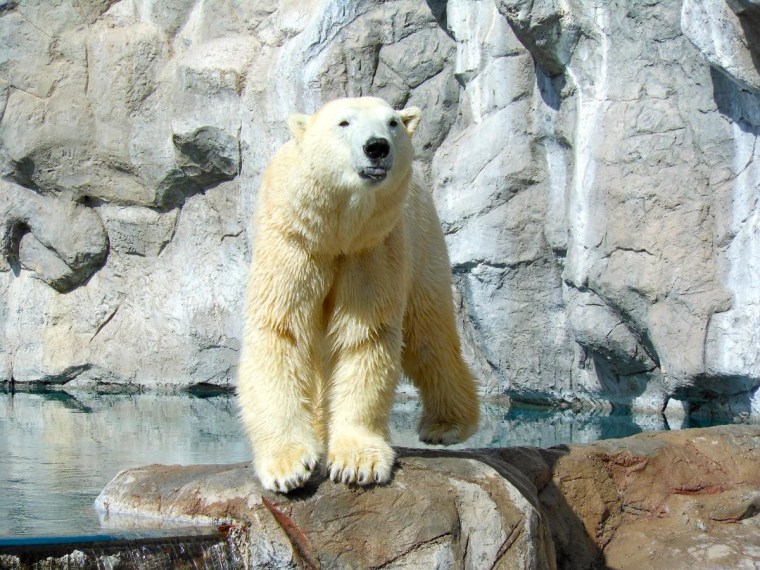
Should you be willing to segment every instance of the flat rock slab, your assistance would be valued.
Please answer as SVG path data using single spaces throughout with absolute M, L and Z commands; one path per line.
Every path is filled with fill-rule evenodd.
M 151 466 L 123 471 L 104 490 L 96 501 L 107 525 L 121 526 L 125 516 L 143 515 L 162 521 L 236 524 L 246 530 L 236 536 L 245 542 L 251 567 L 404 568 L 553 568 L 555 558 L 548 526 L 533 495 L 532 501 L 499 470 L 467 454 L 423 453 L 413 456 L 402 453 L 391 485 L 368 488 L 346 487 L 321 478 L 313 480 L 306 488 L 286 496 L 270 493 L 260 488 L 249 465 Z
M 173 523 L 234 524 L 234 536 L 252 567 L 395 568 L 757 568 L 760 561 L 760 426 L 725 426 L 714 428 L 640 434 L 629 438 L 552 449 L 510 448 L 458 452 L 402 449 L 392 484 L 380 487 L 352 488 L 315 477 L 304 490 L 286 496 L 268 493 L 259 487 L 249 465 L 151 466 L 123 471 L 104 489 L 96 503 L 107 526 L 124 527 L 132 516 L 144 527 L 149 516 L 158 524 Z

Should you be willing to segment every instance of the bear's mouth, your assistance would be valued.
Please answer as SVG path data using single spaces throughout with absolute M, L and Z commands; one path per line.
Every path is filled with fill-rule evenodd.
M 363 168 L 359 171 L 359 175 L 363 178 L 373 181 L 377 182 L 381 181 L 385 179 L 387 175 L 387 169 L 383 167 L 379 166 L 371 166 Z

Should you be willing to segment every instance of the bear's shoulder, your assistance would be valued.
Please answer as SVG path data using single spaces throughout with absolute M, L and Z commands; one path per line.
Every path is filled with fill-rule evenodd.
M 289 140 L 281 146 L 279 148 L 271 158 L 267 166 L 267 170 L 276 170 L 279 168 L 291 168 L 299 164 L 300 158 L 300 154 L 296 142 L 292 140 Z
M 298 177 L 299 167 L 302 161 L 296 143 L 292 140 L 287 142 L 279 148 L 270 160 L 263 173 L 262 179 L 261 190 L 265 191 L 269 187 L 279 188 L 282 190 L 283 186 L 291 186 L 296 183 Z

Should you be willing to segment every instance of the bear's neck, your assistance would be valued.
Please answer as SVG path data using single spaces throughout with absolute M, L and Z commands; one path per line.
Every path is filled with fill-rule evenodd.
M 411 171 L 396 184 L 346 190 L 337 190 L 326 187 L 315 180 L 309 180 L 299 198 L 292 203 L 294 209 L 291 213 L 293 222 L 289 230 L 296 233 L 299 240 L 316 253 L 331 255 L 346 255 L 368 250 L 379 245 L 402 220 Z

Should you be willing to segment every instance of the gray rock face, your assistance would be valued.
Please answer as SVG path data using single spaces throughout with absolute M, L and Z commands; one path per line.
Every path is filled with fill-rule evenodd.
M 757 70 L 760 65 L 760 4 L 754 0 L 685 0 L 682 9 L 681 25 L 685 34 L 712 65 L 738 82 L 745 88 L 756 92 L 760 91 L 760 75 Z
M 42 195 L 18 185 L 0 181 L 0 214 L 3 224 L 0 236 L 0 250 L 16 275 L 22 269 L 27 270 L 60 293 L 65 293 L 84 283 L 105 262 L 108 250 L 108 238 L 100 218 L 92 209 L 67 197 L 54 197 Z
M 612 6 L 600 0 L 510 1 L 272 3 L 99 1 L 57 3 L 11 2 L 0 9 L 0 29 L 7 47 L 0 54 L 0 243 L 5 261 L 0 264 L 0 378 L 88 385 L 97 382 L 152 385 L 227 384 L 234 382 L 250 241 L 248 222 L 261 170 L 286 137 L 285 118 L 294 111 L 309 112 L 335 96 L 380 95 L 397 106 L 420 105 L 425 118 L 415 137 L 419 167 L 429 179 L 447 236 L 468 357 L 481 379 L 484 395 L 662 409 L 668 404 L 745 415 L 760 413 L 760 218 L 757 196 L 760 191 L 760 97 L 758 4 L 751 0 L 673 0 Z

